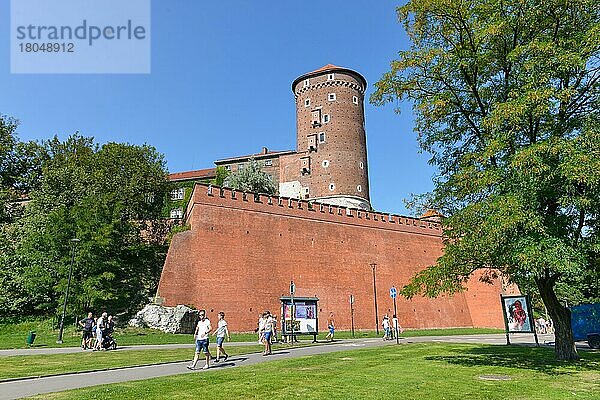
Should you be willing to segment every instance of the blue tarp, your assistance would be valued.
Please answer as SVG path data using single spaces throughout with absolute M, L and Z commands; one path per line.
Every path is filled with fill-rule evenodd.
M 577 306 L 571 307 L 571 322 L 574 340 L 586 340 L 589 333 L 600 333 L 600 303 L 598 304 L 584 304 Z

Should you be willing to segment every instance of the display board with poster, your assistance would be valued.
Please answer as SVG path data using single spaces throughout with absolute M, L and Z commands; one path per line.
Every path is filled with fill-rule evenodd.
M 525 295 L 521 295 L 505 296 L 501 295 L 501 299 L 506 333 L 507 343 L 510 343 L 509 334 L 512 333 L 534 333 L 536 344 L 538 344 L 537 332 L 535 331 L 535 327 L 531 305 L 529 296 Z
M 292 320 L 293 322 L 293 334 L 313 335 L 315 339 L 318 334 L 318 298 L 314 297 L 294 297 L 293 301 L 295 313 L 292 319 L 292 297 L 285 296 L 280 298 L 282 309 L 281 315 L 283 316 L 282 321 L 281 332 L 284 337 L 292 334 Z

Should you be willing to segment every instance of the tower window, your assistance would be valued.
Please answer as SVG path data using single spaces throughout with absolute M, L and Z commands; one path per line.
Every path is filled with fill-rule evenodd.
M 364 169 L 364 163 L 361 161 L 359 165 L 360 167 L 360 169 Z
M 357 191 L 360 192 L 362 192 L 362 186 L 360 185 L 357 186 Z
M 352 100 L 353 104 L 358 105 L 358 98 L 357 96 L 353 96 Z
M 328 168 L 329 164 L 329 161 L 327 160 L 323 160 L 322 163 L 323 168 Z
M 308 199 L 310 194 L 309 189 L 309 187 L 304 187 L 303 190 L 303 197 L 306 199 Z
M 336 94 L 334 93 L 329 93 L 328 96 L 328 100 L 331 101 L 335 101 L 336 99 Z
M 303 83 L 303 87 L 307 87 L 311 84 L 310 83 L 309 79 L 305 79 Z
M 335 190 L 335 185 L 334 183 L 330 183 L 329 186 L 329 190 L 331 191 Z
M 305 107 L 309 107 L 310 105 L 310 98 L 306 98 L 308 99 L 305 99 L 304 104 Z
M 328 73 L 328 80 L 333 80 L 335 79 L 335 75 L 334 73 L 330 73 L 329 75 Z
M 328 114 L 324 114 L 323 117 L 323 123 L 329 123 L 330 119 L 330 115 Z
M 318 138 L 319 139 L 319 143 L 324 143 L 326 141 L 326 137 L 325 132 L 320 132 Z

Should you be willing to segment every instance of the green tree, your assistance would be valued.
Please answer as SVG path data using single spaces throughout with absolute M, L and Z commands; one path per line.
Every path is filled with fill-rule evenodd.
M 225 167 L 221 166 L 217 166 L 215 172 L 215 178 L 211 180 L 211 184 L 217 186 L 222 187 L 230 173 L 229 172 Z
M 70 264 L 71 238 L 78 237 L 81 241 L 77 247 L 70 299 L 71 310 L 80 312 L 92 308 L 106 308 L 116 312 L 133 310 L 155 292 L 166 250 L 164 236 L 156 233 L 162 229 L 161 209 L 167 186 L 166 172 L 163 158 L 153 147 L 113 143 L 98 146 L 92 139 L 75 134 L 63 142 L 56 137 L 44 143 L 48 157 L 43 165 L 40 185 L 30 193 L 31 199 L 23 217 L 17 223 L 13 256 L 7 263 L 11 273 L 7 278 L 18 293 L 20 289 L 21 313 L 47 313 L 56 310 L 65 291 Z
M 271 176 L 263 171 L 263 163 L 259 162 L 252 158 L 243 168 L 231 174 L 225 179 L 224 184 L 227 187 L 242 191 L 267 194 L 272 195 L 277 192 L 277 188 Z
M 411 101 L 416 115 L 416 129 L 421 148 L 432 155 L 430 162 L 438 168 L 434 191 L 419 199 L 424 203 L 437 208 L 448 216 L 443 222 L 445 251 L 436 264 L 417 274 L 403 292 L 408 297 L 420 294 L 435 296 L 442 292 L 458 292 L 476 269 L 488 271 L 484 279 L 494 276 L 493 268 L 524 288 L 535 287 L 555 324 L 556 334 L 556 355 L 558 359 L 577 359 L 570 324 L 570 313 L 557 296 L 557 285 L 569 285 L 569 278 L 582 276 L 597 268 L 599 244 L 598 233 L 600 202 L 599 56 L 600 42 L 599 8 L 597 2 L 589 0 L 514 0 L 411 0 L 397 11 L 412 43 L 409 49 L 401 51 L 398 58 L 376 86 L 372 101 L 379 104 L 404 99 Z

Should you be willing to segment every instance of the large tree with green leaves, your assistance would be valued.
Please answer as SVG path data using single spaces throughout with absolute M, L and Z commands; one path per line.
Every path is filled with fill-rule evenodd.
M 556 285 L 568 283 L 569 277 L 582 275 L 597 267 L 599 247 L 600 179 L 600 125 L 599 121 L 600 31 L 598 2 L 589 0 L 410 0 L 397 11 L 411 41 L 410 48 L 402 51 L 377 85 L 371 101 L 380 104 L 395 100 L 411 100 L 416 116 L 416 129 L 421 148 L 432 155 L 430 162 L 438 168 L 434 191 L 419 199 L 424 205 L 437 208 L 448 216 L 444 221 L 445 253 L 434 265 L 417 274 L 404 290 L 405 296 L 459 291 L 475 270 L 498 271 L 523 287 L 536 287 L 555 325 L 557 359 L 577 359 L 570 324 L 570 312 L 556 295 Z
M 48 313 L 57 309 L 64 294 L 71 261 L 71 238 L 78 238 L 70 299 L 70 311 L 80 313 L 88 309 L 106 308 L 116 312 L 133 310 L 155 292 L 166 250 L 163 235 L 155 234 L 162 226 L 161 211 L 167 185 L 166 172 L 163 157 L 153 147 L 111 143 L 98 146 L 92 139 L 76 134 L 64 141 L 54 138 L 44 143 L 46 158 L 43 164 L 39 185 L 30 192 L 31 202 L 26 206 L 24 216 L 11 225 L 9 243 L 12 256 L 2 259 L 3 267 L 2 280 L 10 285 L 13 302 L 21 306 L 17 309 L 2 307 L 4 313 Z

